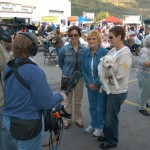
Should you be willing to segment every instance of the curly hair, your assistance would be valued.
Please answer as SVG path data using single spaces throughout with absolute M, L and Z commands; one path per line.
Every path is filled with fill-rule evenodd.
M 81 29 L 77 26 L 73 26 L 71 27 L 70 27 L 68 31 L 68 35 L 70 35 L 71 31 L 76 30 L 81 38 Z
M 92 30 L 88 33 L 87 38 L 87 39 L 93 37 L 97 38 L 98 41 L 101 45 L 102 40 L 101 35 L 97 30 Z
M 150 34 L 148 34 L 145 38 L 143 42 L 143 46 L 146 47 L 150 47 Z

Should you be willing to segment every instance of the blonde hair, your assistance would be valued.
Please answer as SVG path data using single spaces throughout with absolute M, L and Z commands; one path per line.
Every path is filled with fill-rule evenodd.
M 87 39 L 93 37 L 97 38 L 98 41 L 101 45 L 102 41 L 101 34 L 96 30 L 92 30 L 88 33 L 87 38 Z

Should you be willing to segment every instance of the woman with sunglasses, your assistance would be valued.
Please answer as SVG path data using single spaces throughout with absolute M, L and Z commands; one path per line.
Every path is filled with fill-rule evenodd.
M 59 53 L 59 65 L 62 71 L 61 88 L 61 90 L 66 90 L 67 88 L 67 84 L 69 80 L 74 71 L 81 71 L 82 57 L 82 55 L 86 48 L 79 42 L 79 38 L 81 37 L 81 29 L 77 26 L 71 26 L 73 27 L 69 28 L 68 33 L 70 39 L 70 43 L 62 47 Z M 67 97 L 66 103 L 65 104 L 65 108 L 68 113 L 72 113 L 72 111 L 73 109 L 74 111 L 74 121 L 78 127 L 83 128 L 82 116 L 81 111 L 81 105 L 83 94 L 83 88 L 84 82 L 82 76 L 75 88 Z M 71 119 L 64 119 L 64 128 L 67 129 L 68 129 L 71 123 Z M 74 103 L 74 109 L 73 108 L 72 105 L 72 100 Z
M 105 149 L 112 148 L 116 147 L 118 143 L 118 134 L 119 122 L 118 115 L 120 111 L 121 107 L 121 105 L 127 97 L 128 83 L 129 74 L 132 64 L 132 55 L 129 48 L 126 46 L 124 46 L 123 41 L 125 37 L 125 32 L 123 28 L 119 26 L 115 26 L 109 30 L 109 38 L 110 42 L 113 47 L 108 53 L 107 55 L 111 55 L 114 59 L 114 63 L 113 70 L 115 74 L 120 88 L 117 91 L 114 86 L 113 82 L 110 78 L 110 82 L 108 84 L 110 89 L 110 93 L 108 96 L 104 89 L 103 88 L 102 94 L 103 104 L 104 130 L 103 129 L 104 134 L 103 136 L 99 136 L 98 140 L 101 142 L 100 147 L 101 149 Z
M 85 129 L 85 133 L 89 134 L 92 133 L 93 135 L 98 137 L 101 133 L 103 128 L 103 122 L 102 103 L 102 97 L 100 92 L 99 94 L 100 85 L 101 87 L 100 81 L 98 75 L 98 71 L 97 67 L 100 61 L 100 57 L 101 58 L 107 54 L 107 50 L 101 47 L 100 45 L 102 40 L 99 32 L 95 30 L 91 30 L 93 31 L 90 31 L 87 37 L 87 40 L 89 44 L 89 49 L 84 53 L 83 58 L 82 69 L 82 73 L 87 89 L 89 104 L 89 108 L 91 119 L 90 125 Z

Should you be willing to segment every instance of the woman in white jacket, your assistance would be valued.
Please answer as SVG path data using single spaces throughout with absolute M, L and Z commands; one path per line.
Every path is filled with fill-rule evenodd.
M 115 74 L 120 88 L 117 91 L 113 83 L 110 78 L 110 80 L 109 84 L 110 92 L 109 96 L 103 89 L 102 95 L 103 99 L 104 121 L 104 130 L 103 128 L 104 136 L 99 136 L 98 140 L 102 142 L 100 145 L 100 148 L 103 149 L 113 148 L 117 146 L 118 142 L 118 134 L 119 122 L 118 115 L 120 111 L 122 103 L 123 103 L 127 96 L 128 84 L 129 73 L 132 65 L 132 55 L 128 47 L 123 45 L 123 41 L 125 37 L 125 33 L 123 28 L 119 26 L 115 26 L 109 30 L 109 38 L 110 42 L 113 47 L 108 53 L 107 55 L 112 55 L 115 61 L 113 68 L 113 70 Z

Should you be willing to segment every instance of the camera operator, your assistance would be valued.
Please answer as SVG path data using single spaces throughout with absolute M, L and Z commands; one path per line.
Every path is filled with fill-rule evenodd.
M 13 146 L 12 142 L 12 138 L 8 136 L 9 134 L 9 132 L 2 126 L 3 122 L 2 117 L 2 113 L 4 105 L 3 94 L 3 90 L 2 75 L 3 72 L 5 67 L 6 67 L 7 63 L 9 59 L 9 55 L 7 54 L 7 50 L 3 44 L 3 41 L 0 40 L 0 146 L 1 150 L 16 150 L 16 146 Z M 7 141 L 6 139 L 7 136 Z
M 17 147 L 17 150 L 25 149 L 26 150 L 41 150 L 42 140 L 42 134 L 43 130 L 42 129 L 44 125 L 43 119 L 41 113 L 42 110 L 48 110 L 52 108 L 57 102 L 66 99 L 66 95 L 62 92 L 54 94 L 49 86 L 44 73 L 33 61 L 28 58 L 31 56 L 35 56 L 37 52 L 37 45 L 38 41 L 36 36 L 32 33 L 27 32 L 25 33 L 21 32 L 16 35 L 12 44 L 13 48 L 13 54 L 15 59 L 10 61 L 4 72 L 4 87 L 5 103 L 3 115 L 4 122 L 3 120 L 4 125 L 11 134 L 14 143 Z M 20 81 L 17 77 L 16 72 L 20 75 L 24 82 L 24 83 Z M 10 74 L 10 70 L 13 72 Z

